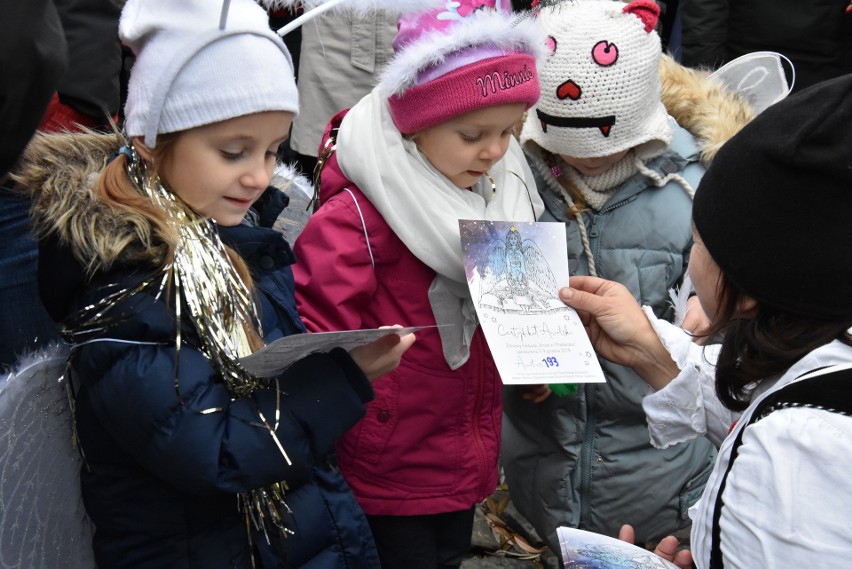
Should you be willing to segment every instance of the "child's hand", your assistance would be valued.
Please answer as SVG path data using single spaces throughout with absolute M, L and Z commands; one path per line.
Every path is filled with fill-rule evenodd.
M 353 348 L 349 353 L 355 362 L 371 382 L 393 371 L 399 364 L 402 356 L 415 341 L 415 334 L 409 334 L 402 337 L 395 333 L 388 334 L 371 343 Z M 401 328 L 397 325 L 383 328 Z
M 544 401 L 550 396 L 552 392 L 548 384 L 543 384 L 539 385 L 528 386 L 522 395 L 523 399 L 531 401 L 534 403 L 539 403 Z
M 654 550 L 654 554 L 673 563 L 683 569 L 689 569 L 693 568 L 691 551 L 685 549 L 678 551 L 677 548 L 679 544 L 678 540 L 673 536 L 667 536 L 660 541 Z M 633 544 L 635 536 L 633 527 L 626 524 L 621 527 L 617 539 Z

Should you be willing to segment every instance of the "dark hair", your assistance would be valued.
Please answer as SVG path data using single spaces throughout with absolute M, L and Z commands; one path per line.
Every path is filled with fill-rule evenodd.
M 852 317 L 844 320 L 826 320 L 797 314 L 758 302 L 755 311 L 746 317 L 738 314 L 738 309 L 747 295 L 721 273 L 716 288 L 719 308 L 710 327 L 701 335 L 705 337 L 721 336 L 721 348 L 717 363 L 715 384 L 717 395 L 724 405 L 733 411 L 742 411 L 748 406 L 754 386 L 761 381 L 780 376 L 799 360 L 813 350 L 834 340 L 838 340 L 852 347 L 852 336 L 848 331 L 852 325 Z

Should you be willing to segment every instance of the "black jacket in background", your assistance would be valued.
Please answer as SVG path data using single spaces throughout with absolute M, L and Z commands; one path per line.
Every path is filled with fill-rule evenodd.
M 682 63 L 691 67 L 701 66 L 714 68 L 746 53 L 765 50 L 781 52 L 794 62 L 796 74 L 795 90 L 847 73 L 852 73 L 852 14 L 844 13 L 849 0 L 685 0 L 681 0 L 682 38 Z
M 61 102 L 72 107 L 77 111 L 100 120 L 117 113 L 120 105 L 120 80 L 122 51 L 118 33 L 118 24 L 124 0 L 54 0 L 65 33 L 68 49 L 68 69 L 56 88 Z
M 0 128 L 3 134 L 0 138 L 0 177 L 4 176 L 14 163 L 34 132 L 55 89 L 63 74 L 67 64 L 66 41 L 55 6 L 51 0 L 0 0 L 0 70 L 4 78 L 0 85 Z

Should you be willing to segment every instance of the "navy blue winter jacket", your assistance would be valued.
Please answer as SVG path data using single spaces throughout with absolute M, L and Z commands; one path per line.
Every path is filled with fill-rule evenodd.
M 94 550 L 100 568 L 250 568 L 253 547 L 257 567 L 360 568 L 379 567 L 367 521 L 335 466 L 334 447 L 338 438 L 364 415 L 364 403 L 374 396 L 368 380 L 344 350 L 308 356 L 280 375 L 281 413 L 276 433 L 293 464 L 289 467 L 267 430 L 258 426 L 257 404 L 270 421 L 275 420 L 276 396 L 273 389 L 260 389 L 250 398 L 232 399 L 217 372 L 195 347 L 200 345 L 196 331 L 185 317 L 181 322 L 182 343 L 177 386 L 174 311 L 165 298 L 155 298 L 156 286 L 135 294 L 112 310 L 113 323 L 92 342 L 78 348 L 73 359 L 79 439 L 87 467 L 81 473 L 85 506 L 96 527 Z M 295 309 L 291 269 L 295 257 L 285 239 L 270 227 L 288 198 L 271 187 L 258 202 L 259 224 L 220 228 L 223 241 L 240 253 L 250 267 L 258 293 L 256 297 L 266 341 L 304 331 Z M 71 254 L 73 250 L 49 240 L 42 244 L 40 278 L 45 305 L 59 320 L 102 298 L 113 285 L 130 286 L 140 282 L 151 269 L 137 262 L 117 264 L 87 280 Z M 245 517 L 238 509 L 237 493 L 281 481 L 288 485 L 287 502 L 294 516 L 289 525 L 296 535 L 270 544 L 258 531 L 247 532 Z

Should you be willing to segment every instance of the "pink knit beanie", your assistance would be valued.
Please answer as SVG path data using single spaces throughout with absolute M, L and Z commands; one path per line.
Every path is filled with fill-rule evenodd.
M 539 87 L 536 60 L 545 53 L 544 36 L 534 19 L 513 14 L 497 0 L 461 0 L 447 2 L 445 8 L 401 16 L 394 44 L 395 56 L 384 71 L 379 87 L 387 98 L 390 113 L 396 127 L 403 133 L 411 133 L 430 127 L 468 112 L 488 107 L 513 103 L 524 103 L 528 110 L 539 98 Z

